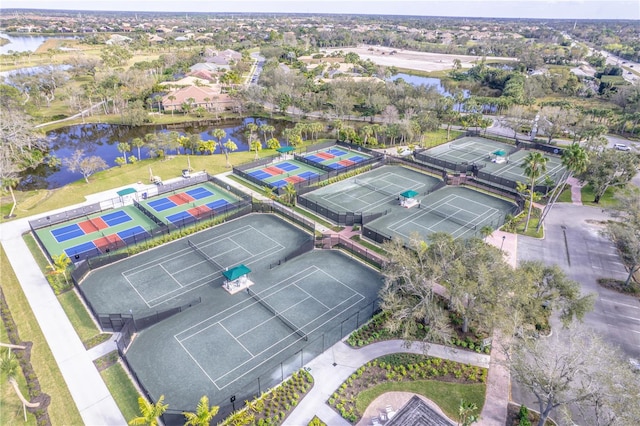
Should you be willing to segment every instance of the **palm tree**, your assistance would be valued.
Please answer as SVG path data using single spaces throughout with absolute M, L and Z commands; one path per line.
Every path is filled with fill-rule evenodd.
M 173 95 L 169 95 L 168 98 L 171 102 L 172 103 L 171 107 L 171 111 L 172 117 L 175 110 L 175 105 L 173 103 L 174 100 L 176 100 L 176 97 Z
M 267 124 L 261 124 L 259 128 L 260 131 L 263 135 L 264 142 L 266 145 L 267 137 L 267 132 L 269 132 L 271 136 L 272 139 L 273 137 L 273 132 L 275 131 L 275 127 L 271 125 Z
M 40 403 L 31 403 L 25 399 L 20 390 L 16 378 L 19 368 L 19 364 L 15 355 L 9 347 L 5 350 L 3 350 L 0 356 L 0 373 L 6 376 L 7 380 L 12 386 L 16 394 L 22 403 L 25 421 L 27 420 L 26 413 L 26 408 L 36 408 L 40 406 Z
M 125 142 L 120 142 L 122 143 L 118 143 L 117 147 L 118 151 L 123 153 L 123 157 L 125 165 L 127 162 L 127 158 L 126 153 L 130 151 L 132 149 L 131 148 L 130 144 Z
M 136 137 L 137 138 L 133 138 L 130 145 L 137 148 L 138 158 L 139 161 L 141 158 L 140 148 L 145 145 L 145 143 L 142 138 Z
M 218 128 L 209 132 L 210 135 L 217 140 L 217 144 L 219 145 L 221 153 L 224 152 L 224 147 L 222 141 L 222 139 L 226 136 L 226 132 L 222 129 Z
M 183 413 L 187 420 L 185 423 L 185 426 L 209 426 L 212 419 L 217 414 L 219 410 L 219 406 L 209 406 L 209 400 L 206 395 L 202 396 L 196 408 L 196 412 L 183 412 Z
M 537 178 L 546 172 L 546 165 L 548 158 L 544 157 L 542 153 L 538 152 L 531 152 L 524 159 L 521 165 L 524 169 L 524 173 L 529 179 L 529 200 L 530 202 L 527 217 L 525 224 L 524 232 L 526 232 L 528 228 L 534 200 L 535 185 Z
M 484 240 L 493 233 L 494 229 L 493 227 L 489 225 L 484 225 L 480 230 L 480 234 Z
M 164 395 L 161 395 L 155 404 L 148 401 L 142 396 L 138 398 L 139 409 L 141 415 L 129 421 L 128 425 L 134 426 L 139 425 L 158 426 L 158 418 L 167 410 L 168 406 L 167 404 L 163 404 Z
M 286 201 L 290 204 L 295 206 L 296 196 L 296 189 L 293 183 L 289 182 L 284 188 L 284 197 Z
M 52 274 L 57 275 L 63 275 L 64 279 L 65 279 L 65 283 L 68 283 L 68 279 L 67 274 L 68 267 L 71 263 L 70 259 L 65 252 L 57 256 L 55 255 L 52 256 L 53 261 L 53 265 L 48 265 L 47 269 L 50 269 Z
M 256 139 L 253 140 L 252 139 L 249 145 L 251 151 L 255 151 L 255 160 L 257 160 L 259 151 L 262 149 L 262 145 L 260 141 Z
M 6 189 L 10 193 L 12 200 L 13 205 L 9 213 L 5 218 L 10 218 L 12 217 L 17 204 L 17 201 L 14 194 L 13 189 L 18 183 L 20 181 L 16 177 L 12 176 L 4 176 L 1 181 L 2 187 Z
M 229 162 L 229 153 L 234 151 L 238 149 L 237 145 L 231 140 L 229 138 L 224 144 L 223 146 L 226 159 L 226 167 L 230 167 L 231 166 Z
M 565 171 L 560 179 L 556 182 L 556 185 L 552 191 L 550 198 L 541 215 L 536 231 L 539 231 L 548 213 L 554 206 L 568 179 L 575 174 L 579 174 L 585 171 L 589 163 L 589 159 L 586 149 L 577 143 L 575 143 L 564 149 L 561 159 L 565 170 Z

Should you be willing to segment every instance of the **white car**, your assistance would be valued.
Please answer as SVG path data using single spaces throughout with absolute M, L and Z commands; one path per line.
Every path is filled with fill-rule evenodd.
M 617 143 L 613 145 L 613 147 L 614 149 L 622 151 L 629 151 L 632 149 L 627 145 L 619 143 Z

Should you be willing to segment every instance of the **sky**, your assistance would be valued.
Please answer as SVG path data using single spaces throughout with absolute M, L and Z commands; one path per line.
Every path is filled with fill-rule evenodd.
M 85 0 L 0 0 L 0 9 L 15 8 L 83 10 L 136 11 L 199 12 L 236 12 L 369 14 L 478 17 L 513 18 L 576 19 L 625 19 L 640 20 L 640 0 L 444 0 L 345 0 L 341 1 L 303 0 L 131 0 L 112 0 L 93 2 Z

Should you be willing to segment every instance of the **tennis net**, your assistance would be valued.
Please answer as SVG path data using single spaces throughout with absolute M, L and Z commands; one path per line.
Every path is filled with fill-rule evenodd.
M 91 218 L 87 217 L 87 218 L 89 222 L 95 230 L 95 231 L 99 231 L 100 229 L 93 221 Z
M 472 230 L 477 230 L 477 225 L 469 221 L 460 219 L 453 215 L 448 213 L 433 209 L 428 211 L 428 212 L 450 221 Z
M 196 245 L 194 244 L 189 240 L 187 240 L 188 245 L 196 252 L 202 257 L 206 260 L 218 270 L 223 270 L 224 268 L 205 253 Z
M 247 291 L 251 297 L 259 303 L 299 336 L 306 341 L 308 340 L 308 336 L 305 333 L 279 313 L 263 299 L 254 292 L 249 288 L 247 288 Z
M 191 199 L 183 193 L 176 193 L 176 196 L 182 200 L 188 203 L 192 201 L 192 199 Z
M 380 193 L 384 195 L 390 196 L 394 196 L 398 194 L 387 191 L 384 190 L 366 182 L 356 179 L 354 179 L 354 182 L 358 185 Z

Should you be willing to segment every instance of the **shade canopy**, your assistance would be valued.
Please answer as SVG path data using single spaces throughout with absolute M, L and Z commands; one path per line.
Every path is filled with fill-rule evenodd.
M 399 195 L 405 198 L 412 198 L 418 195 L 419 193 L 416 191 L 412 190 L 408 190 L 403 192 Z
M 277 148 L 276 151 L 280 153 L 287 153 L 295 150 L 295 148 L 291 146 L 284 146 L 286 147 Z
M 119 191 L 117 191 L 117 195 L 121 197 L 127 195 L 138 192 L 133 188 L 126 188 Z
M 251 270 L 243 264 L 241 264 L 233 268 L 231 268 L 222 272 L 225 277 L 228 281 L 233 281 L 251 272 Z
M 502 150 L 497 150 L 492 153 L 492 154 L 498 156 L 505 156 L 507 155 L 506 151 Z

